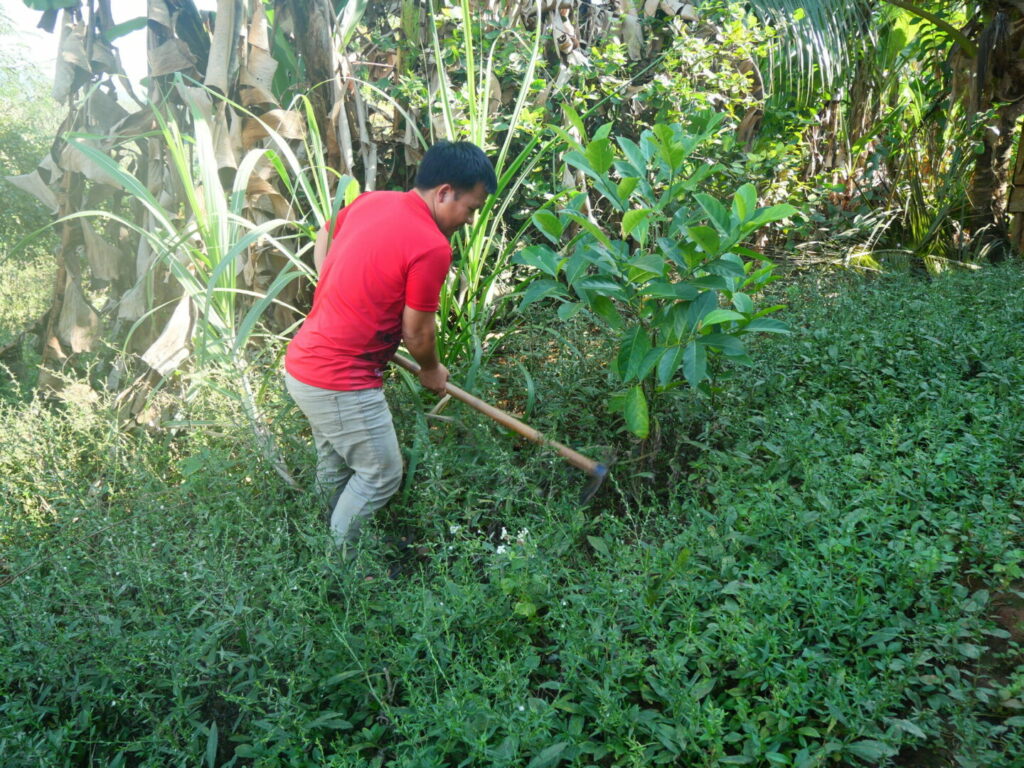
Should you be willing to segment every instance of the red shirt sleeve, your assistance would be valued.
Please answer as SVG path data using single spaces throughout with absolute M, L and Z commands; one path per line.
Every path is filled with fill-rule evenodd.
M 406 279 L 405 304 L 411 309 L 424 312 L 436 312 L 439 305 L 439 295 L 451 263 L 451 249 L 446 247 L 439 247 L 424 252 L 410 263 Z

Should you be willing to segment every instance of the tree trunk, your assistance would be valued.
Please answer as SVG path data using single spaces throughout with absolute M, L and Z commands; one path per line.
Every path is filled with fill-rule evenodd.
M 330 116 L 337 98 L 337 71 L 333 36 L 334 16 L 328 0 L 294 0 L 288 6 L 293 17 L 297 52 L 305 67 L 305 91 L 310 99 L 321 137 L 326 143 L 331 126 Z M 328 158 L 332 167 L 338 167 L 339 156 Z
M 1016 161 L 1012 175 L 1008 206 L 1008 212 L 1011 216 L 1010 239 L 1011 246 L 1019 253 L 1024 253 L 1024 127 L 1018 129 L 1016 139 Z
M 974 62 L 975 82 L 973 92 L 974 105 L 979 112 L 996 107 L 994 117 L 986 129 L 983 152 L 978 155 L 968 191 L 969 211 L 966 223 L 966 230 L 979 239 L 979 246 L 991 249 L 990 258 L 999 260 L 1005 257 L 1010 238 L 1008 219 L 1011 175 L 1016 123 L 1024 112 L 1024 11 L 1014 3 L 996 1 L 986 9 L 988 22 L 978 37 L 977 52 Z

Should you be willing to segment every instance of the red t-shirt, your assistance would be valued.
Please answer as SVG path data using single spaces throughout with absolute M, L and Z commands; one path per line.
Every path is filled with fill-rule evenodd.
M 285 359 L 286 370 L 301 382 L 323 389 L 349 391 L 381 387 L 384 367 L 395 352 L 402 338 L 402 316 L 405 306 L 424 312 L 437 311 L 440 291 L 451 263 L 451 246 L 436 224 L 427 205 L 415 191 L 404 192 L 366 192 L 340 211 L 314 295 L 312 309 L 288 347 Z

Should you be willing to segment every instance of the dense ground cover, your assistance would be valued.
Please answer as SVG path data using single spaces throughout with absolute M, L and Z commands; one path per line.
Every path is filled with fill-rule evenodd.
M 573 503 L 581 480 L 559 462 L 453 406 L 454 424 L 427 426 L 416 395 L 397 385 L 390 389 L 413 475 L 354 564 L 333 557 L 315 500 L 287 492 L 260 460 L 229 404 L 215 399 L 183 405 L 182 416 L 206 425 L 173 433 L 127 435 L 112 426 L 102 397 L 74 386 L 54 405 L 9 395 L 0 409 L 0 590 L 0 749 L 5 765 L 521 766 L 792 765 L 1016 766 L 1024 753 L 1024 670 L 1020 600 L 1024 538 L 1021 458 L 1024 453 L 1023 275 L 1016 266 L 935 278 L 804 275 L 783 283 L 793 336 L 758 339 L 754 366 L 725 381 L 712 406 L 688 394 L 662 417 L 659 453 L 630 447 L 595 403 L 606 384 L 601 346 L 581 319 L 516 332 L 482 390 L 511 405 L 528 405 L 517 361 L 532 373 L 532 423 L 595 452 L 614 445 L 620 456 L 611 481 L 589 509 Z M 309 468 L 311 458 L 301 419 L 281 396 L 274 424 L 294 465 Z M 417 544 L 401 551 L 392 541 L 403 535 Z M 396 560 L 405 566 L 398 579 L 386 575 Z

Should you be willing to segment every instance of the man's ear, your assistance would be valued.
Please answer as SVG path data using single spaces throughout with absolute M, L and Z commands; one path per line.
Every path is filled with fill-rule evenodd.
M 437 188 L 435 195 L 437 201 L 443 203 L 448 200 L 449 196 L 454 195 L 454 189 L 451 184 L 445 183 Z

